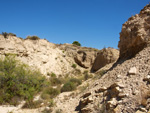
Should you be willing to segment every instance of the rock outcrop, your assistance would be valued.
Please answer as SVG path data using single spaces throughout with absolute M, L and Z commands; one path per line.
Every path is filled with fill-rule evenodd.
M 128 19 L 128 21 L 123 24 L 121 33 L 120 34 L 120 39 L 118 47 L 120 48 L 120 58 L 129 58 L 133 57 L 133 56 L 144 48 L 144 47 L 149 46 L 150 42 L 150 4 L 146 6 L 140 11 L 140 14 L 137 14 Z
M 81 98 L 80 101 L 80 110 L 84 113 L 84 109 L 88 113 L 144 113 L 149 113 L 150 111 L 150 57 L 149 59 L 150 53 L 150 49 L 149 45 L 150 39 L 150 19 L 149 21 L 150 15 L 150 5 L 146 5 L 143 10 L 141 10 L 140 14 L 133 16 L 124 24 L 123 25 L 122 31 L 120 34 L 120 41 L 118 46 L 120 49 L 120 58 L 112 69 L 106 73 L 98 80 L 93 83 L 86 92 Z M 89 96 L 85 98 L 84 99 L 84 95 L 87 93 L 88 95 L 90 91 L 91 92 Z M 90 99 L 92 101 L 87 101 Z M 132 56 L 132 59 L 128 59 L 131 58 Z
M 90 68 L 94 65 L 93 64 L 98 52 L 98 49 L 83 47 L 78 46 L 70 44 L 62 44 L 64 45 L 60 45 L 57 47 L 64 51 L 66 51 L 67 55 L 71 56 L 78 65 L 84 68 Z
M 105 48 L 99 51 L 97 56 L 92 67 L 91 72 L 94 72 L 98 70 L 106 65 L 114 62 L 117 61 L 117 60 L 119 56 L 119 51 L 117 49 L 109 48 Z

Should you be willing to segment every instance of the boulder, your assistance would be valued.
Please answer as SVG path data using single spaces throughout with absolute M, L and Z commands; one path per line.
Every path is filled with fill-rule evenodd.
M 134 75 L 138 72 L 137 71 L 136 67 L 132 67 L 132 69 L 131 67 L 128 73 L 130 75 Z
M 87 51 L 79 50 L 74 58 L 75 62 L 80 66 L 84 68 L 88 68 L 92 66 L 95 59 L 95 52 L 93 51 L 94 52 L 90 51 Z
M 119 55 L 119 51 L 117 49 L 109 48 L 105 48 L 100 51 L 99 52 L 97 56 L 91 69 L 91 72 L 95 72 L 106 65 L 110 63 L 112 63 L 116 61 L 118 59 Z

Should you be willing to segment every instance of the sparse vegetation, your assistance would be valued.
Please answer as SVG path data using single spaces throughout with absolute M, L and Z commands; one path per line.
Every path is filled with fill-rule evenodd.
M 72 44 L 74 45 L 81 46 L 81 45 L 78 41 L 74 41 Z
M 37 101 L 29 100 L 31 101 L 26 101 L 26 103 L 21 107 L 24 108 L 31 108 L 29 109 L 38 108 L 40 107 L 42 102 L 44 101 L 40 100 L 35 100 Z
M 72 67 L 75 68 L 78 66 L 76 64 L 72 64 Z
M 51 77 L 50 80 L 51 85 L 53 86 L 57 86 L 62 84 L 62 82 L 61 78 Z
M 101 70 L 96 74 L 98 75 L 94 76 L 94 79 L 97 79 L 98 77 L 98 79 L 102 77 L 106 72 L 106 70 Z
M 12 33 L 2 32 L 2 36 L 3 34 L 4 38 L 7 38 L 7 36 L 16 36 L 16 34 Z
M 88 79 L 93 77 L 93 75 L 91 74 L 86 73 L 85 75 L 84 73 L 84 80 L 88 80 Z
M 85 91 L 89 86 L 88 82 L 87 84 L 80 87 L 79 88 L 81 92 Z
M 26 39 L 34 40 L 38 40 L 41 39 L 37 36 L 27 36 Z
M 76 87 L 82 83 L 80 79 L 72 78 L 71 78 L 67 81 L 66 82 L 61 89 L 61 93 L 62 92 L 72 91 L 76 89 Z
M 88 79 L 93 77 L 93 75 L 88 73 L 88 71 L 86 69 L 83 73 L 84 75 L 84 79 L 85 81 L 88 80 Z
M 0 104 L 5 104 L 9 103 L 10 104 L 15 105 L 19 104 L 19 101 L 23 99 L 30 101 L 32 100 L 34 95 L 40 91 L 44 87 L 46 79 L 42 75 L 40 72 L 29 69 L 29 68 L 27 65 L 23 64 L 20 62 L 16 60 L 14 56 L 6 56 L 5 58 L 1 58 L 0 61 L 0 97 Z
M 46 88 L 45 88 L 43 92 L 42 93 L 41 98 L 46 100 L 47 99 L 53 98 L 57 96 L 60 92 L 59 88 L 53 88 L 50 86 Z
M 56 77 L 56 74 L 52 72 L 50 76 L 52 77 Z

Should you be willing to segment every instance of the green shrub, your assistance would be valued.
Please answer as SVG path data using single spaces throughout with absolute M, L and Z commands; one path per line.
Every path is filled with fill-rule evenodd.
M 79 46 L 81 46 L 81 45 L 78 41 L 74 41 L 72 44 Z
M 56 77 L 56 74 L 52 72 L 51 75 L 51 77 Z
M 81 84 L 82 83 L 81 80 L 80 80 L 76 78 L 71 78 L 69 81 L 73 83 L 77 86 Z
M 52 98 L 51 100 L 50 98 L 49 103 L 48 107 L 49 105 L 49 107 L 53 107 L 55 104 Z
M 62 84 L 62 82 L 60 78 L 52 77 L 51 79 L 50 77 L 50 82 L 52 86 L 57 86 L 61 84 Z
M 81 80 L 74 78 L 72 78 L 67 81 L 66 82 L 61 89 L 61 93 L 62 92 L 72 91 L 76 89 L 76 87 L 82 83 Z
M 34 40 L 38 40 L 41 39 L 37 36 L 27 36 L 26 39 Z
M 88 74 L 84 74 L 84 80 L 88 80 L 88 79 L 93 77 L 93 75 L 91 74 L 86 73 Z
M 19 100 L 25 99 L 26 100 L 32 100 L 34 95 L 40 91 L 45 85 L 46 81 L 45 76 L 44 78 L 40 72 L 29 69 L 29 68 L 27 65 L 23 64 L 20 62 L 16 60 L 14 56 L 6 56 L 6 57 L 2 59 L 1 57 L 0 62 L 0 98 L 0 104 L 4 104 L 8 103 L 11 104 L 16 105 L 14 102 L 14 98 L 16 98 Z
M 45 88 L 41 95 L 41 98 L 45 100 L 56 97 L 60 92 L 61 91 L 57 88 L 48 87 L 46 88 Z
M 72 64 L 72 66 L 70 67 L 76 68 L 78 66 L 76 64 Z
M 61 93 L 62 92 L 72 91 L 76 89 L 76 85 L 72 82 L 68 81 L 69 82 L 65 83 L 61 89 Z

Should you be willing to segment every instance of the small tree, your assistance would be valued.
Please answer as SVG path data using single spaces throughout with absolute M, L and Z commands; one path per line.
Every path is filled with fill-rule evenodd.
M 79 46 L 81 46 L 81 45 L 78 41 L 74 41 L 72 44 Z

